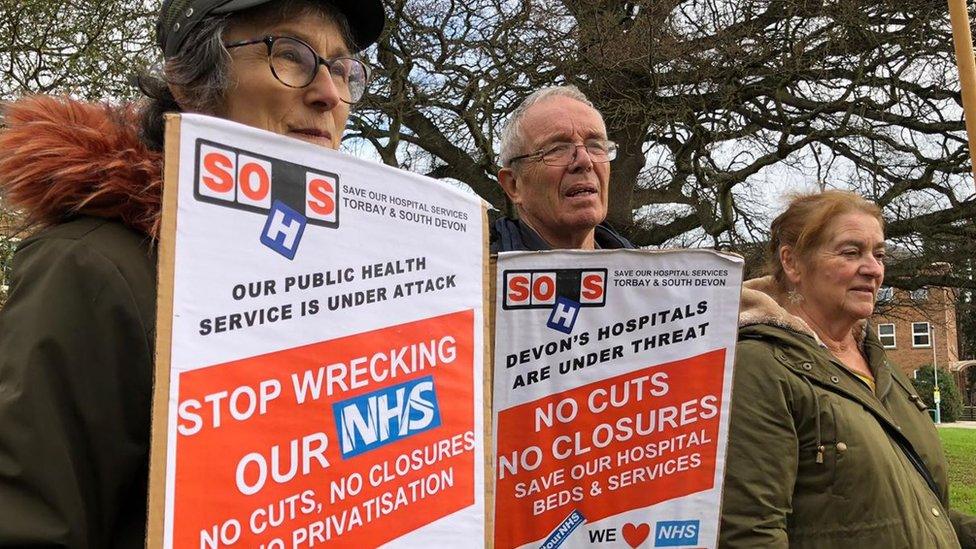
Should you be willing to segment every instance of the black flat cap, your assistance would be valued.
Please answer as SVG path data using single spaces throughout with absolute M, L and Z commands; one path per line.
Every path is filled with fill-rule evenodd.
M 176 54 L 189 32 L 206 16 L 232 13 L 268 3 L 275 0 L 164 0 L 156 25 L 157 43 L 163 49 L 164 57 L 168 58 Z M 331 5 L 347 18 L 357 51 L 364 49 L 376 41 L 383 29 L 385 16 L 381 0 L 320 0 L 325 4 Z

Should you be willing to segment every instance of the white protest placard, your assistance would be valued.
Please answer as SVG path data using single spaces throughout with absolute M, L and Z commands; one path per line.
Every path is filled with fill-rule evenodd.
M 160 245 L 159 300 L 149 539 L 149 547 L 246 548 L 481 546 L 484 539 L 483 369 L 485 337 L 485 238 L 482 200 L 430 179 L 270 133 L 213 118 L 187 115 L 168 118 L 163 228 Z
M 516 547 L 579 547 L 606 544 L 611 547 L 716 547 L 743 261 L 739 258 L 703 250 L 661 252 L 618 250 L 593 252 L 568 251 L 500 254 L 497 263 L 493 412 L 495 467 L 494 543 L 497 549 Z

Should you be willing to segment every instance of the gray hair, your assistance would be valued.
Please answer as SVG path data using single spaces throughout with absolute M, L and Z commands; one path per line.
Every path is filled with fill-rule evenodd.
M 529 108 L 548 99 L 556 97 L 565 97 L 576 100 L 590 107 L 595 109 L 593 103 L 574 85 L 548 87 L 537 90 L 524 99 L 512 113 L 501 132 L 500 139 L 500 145 L 499 162 L 502 167 L 509 167 L 512 158 L 519 155 L 527 143 L 521 127 L 522 120 Z
M 274 10 L 270 15 L 264 12 L 273 6 L 259 6 L 247 11 L 219 16 L 209 16 L 201 20 L 193 30 L 189 32 L 178 52 L 166 60 L 161 69 L 140 74 L 137 78 L 137 85 L 150 100 L 142 114 L 142 138 L 154 150 L 163 150 L 164 113 L 189 111 L 212 114 L 216 111 L 231 84 L 229 76 L 231 56 L 223 43 L 223 36 L 229 23 L 239 17 L 266 16 L 261 19 L 271 24 L 288 18 L 312 14 L 318 14 L 335 23 L 346 45 L 351 49 L 355 49 L 350 26 L 345 16 L 328 4 L 314 4 L 305 0 L 282 0 L 273 4 Z M 171 91 L 171 86 L 180 87 L 181 95 L 178 102 Z
M 187 42 L 196 46 L 180 51 L 177 55 L 165 61 L 163 68 L 164 79 L 167 83 L 181 87 L 181 104 L 184 110 L 196 112 L 211 113 L 215 111 L 229 85 L 229 75 L 230 56 L 223 43 L 223 36 L 229 20 L 225 17 L 212 17 L 204 20 L 188 36 Z
M 164 114 L 168 112 L 194 111 L 207 113 L 214 112 L 229 85 L 229 54 L 223 45 L 222 38 L 227 25 L 227 17 L 223 16 L 206 17 L 190 32 L 178 53 L 165 61 L 161 68 L 142 73 L 137 78 L 137 84 L 150 101 L 144 109 L 142 117 L 142 138 L 152 149 L 161 150 L 163 144 Z M 181 88 L 181 97 L 178 102 L 171 90 L 171 84 Z

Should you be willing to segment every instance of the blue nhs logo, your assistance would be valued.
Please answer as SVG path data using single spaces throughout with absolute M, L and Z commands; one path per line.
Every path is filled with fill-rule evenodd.
M 432 375 L 384 388 L 374 392 L 333 404 L 333 411 L 339 435 L 342 457 L 346 459 L 439 426 L 441 421 Z
M 655 526 L 655 547 L 677 547 L 689 545 L 697 545 L 699 536 L 700 526 L 700 520 L 680 520 L 676 521 L 658 521 Z

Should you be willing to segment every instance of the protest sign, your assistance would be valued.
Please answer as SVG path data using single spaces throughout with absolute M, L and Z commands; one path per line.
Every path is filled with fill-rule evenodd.
M 480 546 L 484 539 L 484 457 L 483 380 L 486 241 L 482 200 L 430 179 L 270 133 L 212 118 L 187 115 L 168 118 L 163 226 L 160 247 L 157 360 L 153 431 L 149 547 L 250 548 Z
M 707 251 L 654 252 L 622 250 L 599 252 L 572 251 L 500 254 L 498 261 L 494 353 L 495 547 L 579 547 L 606 544 L 617 547 L 712 547 L 716 546 L 742 267 L 742 259 Z

